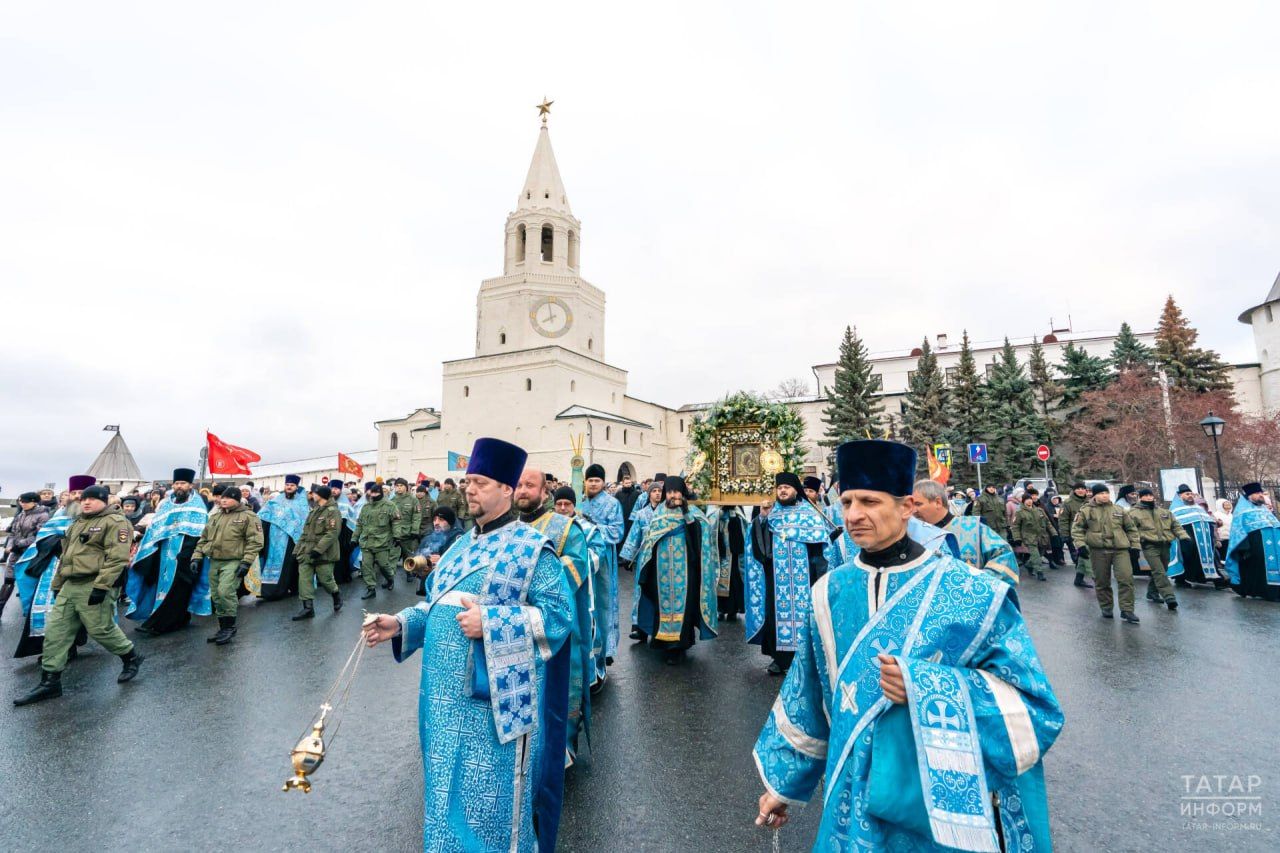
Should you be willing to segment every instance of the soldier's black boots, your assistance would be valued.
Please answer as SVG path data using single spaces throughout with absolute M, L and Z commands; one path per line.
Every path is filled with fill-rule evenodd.
M 302 608 L 299 612 L 291 618 L 291 621 L 299 621 L 314 618 L 315 614 L 313 603 L 312 601 L 305 600 L 301 602 Z
M 372 587 L 367 587 L 365 593 L 361 597 L 362 600 L 366 600 L 374 598 L 376 595 L 376 590 Z
M 1163 598 L 1158 592 L 1153 578 L 1148 583 L 1148 587 L 1146 595 L 1147 600 L 1159 603 L 1163 603 Z
M 394 588 L 394 580 L 389 577 L 383 585 L 382 583 L 383 588 L 389 591 Z
M 42 671 L 40 684 L 24 696 L 14 700 L 14 706 L 22 706 L 48 699 L 62 696 L 61 673 Z
M 125 683 L 132 680 L 138 673 L 140 665 L 144 658 L 135 648 L 124 655 L 120 655 L 122 662 L 122 670 L 117 679 L 117 683 Z
M 332 593 L 333 605 L 333 612 L 337 613 L 342 609 L 342 600 L 340 591 L 336 591 Z
M 1140 621 L 1138 617 L 1133 612 L 1127 611 L 1121 611 L 1121 619 L 1125 622 L 1132 624 L 1138 624 Z
M 1074 582 L 1074 586 L 1085 588 L 1093 588 L 1094 585 L 1086 580 L 1083 572 L 1077 572 Z
M 219 645 L 224 645 L 230 642 L 236 633 L 236 617 L 218 617 L 220 627 L 218 632 L 206 641 Z

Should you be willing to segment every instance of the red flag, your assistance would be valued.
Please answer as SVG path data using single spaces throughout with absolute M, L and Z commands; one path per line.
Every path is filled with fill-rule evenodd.
M 424 482 L 429 478 L 422 472 L 418 472 L 416 482 L 420 484 Z
M 342 453 L 338 453 L 338 469 L 340 473 L 353 475 L 358 478 L 362 478 L 364 474 L 362 466 L 357 463 L 354 459 Z
M 247 475 L 251 474 L 249 465 L 260 461 L 261 457 L 256 453 L 250 450 L 225 443 L 215 435 L 207 431 L 209 473 L 214 474 Z

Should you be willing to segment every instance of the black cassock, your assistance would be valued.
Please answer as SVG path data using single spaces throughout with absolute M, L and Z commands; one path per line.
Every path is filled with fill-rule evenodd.
M 647 600 L 648 607 L 641 607 L 638 616 L 641 630 L 650 638 L 649 645 L 653 648 L 671 651 L 686 650 L 694 645 L 702 621 L 701 608 L 701 543 L 701 522 L 692 518 L 683 526 L 686 543 L 687 576 L 685 606 L 680 639 L 675 641 L 653 639 L 658 629 L 661 618 L 657 580 L 658 547 L 654 547 L 652 556 L 640 569 L 639 582 L 641 595 Z M 646 619 L 647 612 L 652 614 L 652 618 Z
M 334 568 L 335 581 L 340 584 L 348 583 L 353 576 L 352 556 L 356 547 L 351 529 L 344 519 L 339 532 L 339 539 L 340 557 Z
M 744 585 L 742 559 L 746 544 L 746 520 L 739 516 L 734 507 L 725 507 L 722 519 L 727 523 L 717 526 L 720 554 L 729 556 L 730 564 L 730 583 L 728 596 L 717 596 L 718 612 L 732 620 L 745 611 Z
M 277 600 L 296 594 L 298 586 L 298 569 L 295 549 L 296 541 L 287 537 L 286 549 L 279 578 L 276 583 L 262 582 L 260 598 L 268 601 Z M 260 566 L 265 566 L 270 548 L 272 524 L 262 521 L 264 544 L 260 553 Z
M 147 633 L 162 634 L 180 629 L 190 624 L 191 614 L 188 609 L 195 579 L 190 573 L 190 561 L 200 537 L 185 535 L 176 562 L 176 570 L 169 590 L 163 601 L 137 629 Z M 127 570 L 141 576 L 146 583 L 154 587 L 158 580 L 162 553 L 164 549 L 163 544 L 142 560 L 136 562 Z
M 1245 539 L 1236 547 L 1234 554 L 1239 568 L 1240 584 L 1232 584 L 1232 589 L 1238 594 L 1245 597 L 1258 597 L 1268 601 L 1280 601 L 1280 587 L 1267 584 L 1264 546 L 1261 530 L 1254 530 L 1246 535 Z
M 791 651 L 779 651 L 776 646 L 776 632 L 774 578 L 774 564 L 772 552 L 773 534 L 767 525 L 767 516 L 757 516 L 751 523 L 751 542 L 754 556 L 761 564 L 765 581 L 765 614 L 761 632 L 761 652 L 788 666 L 795 653 Z M 827 572 L 828 566 L 823 543 L 807 543 L 810 587 Z
M 1179 550 L 1184 570 L 1175 580 L 1180 584 L 1187 583 L 1212 584 L 1220 588 L 1224 588 L 1229 585 L 1221 566 L 1217 566 L 1219 578 L 1206 577 L 1198 546 L 1195 537 L 1194 527 L 1190 524 L 1186 524 L 1182 527 L 1190 539 L 1178 540 Z M 1215 561 L 1218 554 L 1215 549 Z M 1213 528 L 1209 527 L 1212 536 Z

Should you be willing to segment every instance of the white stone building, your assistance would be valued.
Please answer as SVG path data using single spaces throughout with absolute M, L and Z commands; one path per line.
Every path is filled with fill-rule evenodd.
M 442 412 L 423 407 L 401 418 L 378 421 L 378 471 L 386 478 L 401 476 L 413 480 L 419 472 L 441 479 L 459 473 L 449 467 L 450 454 L 468 455 L 477 436 L 496 436 L 513 442 L 530 451 L 530 462 L 567 479 L 575 440 L 581 442 L 585 459 L 603 464 L 612 478 L 625 468 L 636 476 L 681 469 L 687 446 L 682 436 L 691 415 L 627 395 L 627 371 L 605 361 L 605 292 L 581 278 L 582 225 L 572 212 L 552 149 L 544 118 L 528 173 L 504 230 L 503 275 L 482 282 L 477 297 L 475 356 L 443 363 Z
M 687 428 L 711 402 L 671 408 L 628 395 L 626 370 L 606 362 L 605 292 L 581 277 L 582 226 L 571 210 L 544 118 L 528 173 L 504 230 L 502 276 L 482 281 L 477 298 L 475 355 L 443 363 L 442 409 L 420 408 L 405 416 L 377 421 L 376 470 L 386 479 L 402 476 L 413 482 L 420 473 L 440 479 L 460 473 L 449 465 L 450 459 L 469 454 L 475 438 L 488 435 L 512 441 L 529 451 L 532 464 L 567 479 L 575 441 L 580 441 L 586 461 L 602 463 L 611 479 L 625 469 L 639 479 L 657 472 L 682 472 L 688 449 Z M 1266 302 L 1240 316 L 1242 322 L 1253 323 L 1262 365 L 1235 365 L 1232 374 L 1242 409 L 1254 413 L 1280 405 L 1280 323 L 1272 324 L 1272 308 L 1280 314 L 1280 282 L 1278 278 Z M 786 400 L 804 419 L 809 447 L 802 473 L 823 473 L 828 450 L 819 446 L 824 434 L 825 389 L 834 384 L 835 363 L 813 366 L 817 395 Z M 897 419 L 920 352 L 915 347 L 870 354 L 886 414 Z M 1059 328 L 1040 338 L 1048 362 L 1056 366 L 1069 342 L 1097 357 L 1109 357 L 1117 332 L 1079 332 Z M 959 363 L 960 337 L 937 333 L 933 345 L 941 370 L 950 379 Z M 979 371 L 991 371 L 1004 341 L 971 343 Z M 1011 339 L 1021 363 L 1027 363 L 1034 338 Z M 1142 343 L 1154 345 L 1154 331 L 1135 333 Z
M 1280 410 L 1280 275 L 1278 275 L 1264 301 L 1244 311 L 1239 317 L 1239 322 L 1251 325 L 1258 360 L 1256 364 L 1237 365 L 1233 369 L 1236 398 L 1242 410 L 1251 414 L 1273 413 Z

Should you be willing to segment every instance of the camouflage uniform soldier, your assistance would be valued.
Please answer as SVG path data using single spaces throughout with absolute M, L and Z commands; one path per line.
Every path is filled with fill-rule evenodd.
M 56 600 L 48 616 L 41 660 L 41 683 L 30 692 L 13 703 L 19 706 L 62 696 L 61 676 L 76 636 L 82 625 L 87 634 L 110 652 L 121 657 L 124 666 L 117 680 L 121 684 L 134 678 L 143 659 L 115 621 L 115 603 L 119 592 L 117 582 L 128 563 L 133 527 L 118 510 L 107 506 L 110 493 L 105 486 L 91 485 L 83 490 L 80 500 L 80 513 L 67 531 L 59 564 L 50 586 L 56 593 Z
M 192 556 L 191 571 L 198 575 L 203 557 L 210 558 L 209 582 L 214 613 L 218 618 L 220 630 L 206 641 L 222 646 L 230 642 L 236 634 L 236 623 L 240 585 L 254 560 L 258 558 L 264 544 L 264 534 L 260 518 L 241 501 L 241 494 L 235 487 L 229 487 L 218 497 L 219 511 L 211 515 Z
M 1087 556 L 1092 562 L 1096 584 L 1095 593 L 1104 618 L 1113 618 L 1113 594 L 1111 581 L 1113 570 L 1119 592 L 1121 619 L 1134 625 L 1140 621 L 1134 612 L 1133 580 L 1129 549 L 1139 542 L 1137 530 L 1127 511 L 1111 502 L 1110 493 L 1105 485 L 1096 483 L 1093 489 L 1094 503 L 1084 507 L 1076 514 L 1072 527 L 1072 537 L 1082 557 Z
M 299 592 L 302 608 L 292 621 L 314 618 L 314 599 L 316 582 L 332 595 L 334 613 L 342 608 L 341 594 L 334 577 L 334 566 L 340 556 L 339 538 L 343 523 L 341 512 L 333 501 L 333 493 L 329 486 L 320 485 L 313 490 L 316 503 L 309 513 L 298 542 Z
M 373 599 L 378 575 L 386 579 L 382 586 L 388 590 L 393 589 L 395 561 L 399 551 L 395 538 L 395 532 L 401 522 L 401 515 L 394 504 L 384 499 L 384 490 L 381 484 L 375 483 L 370 485 L 366 491 L 368 498 L 358 517 L 355 538 L 362 551 L 362 578 L 366 587 L 362 600 Z
M 1168 577 L 1167 571 L 1172 543 L 1179 539 L 1186 540 L 1190 538 L 1181 524 L 1177 522 L 1170 510 L 1157 506 L 1152 489 L 1145 488 L 1139 491 L 1139 502 L 1129 514 L 1135 525 L 1144 555 L 1151 570 L 1151 578 L 1148 584 L 1147 600 L 1165 604 L 1171 610 L 1176 610 L 1178 605 L 1174 588 Z

